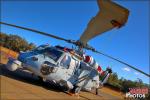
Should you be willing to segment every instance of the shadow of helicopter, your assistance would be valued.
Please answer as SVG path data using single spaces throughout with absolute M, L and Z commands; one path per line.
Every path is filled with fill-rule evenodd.
M 31 73 L 25 71 L 19 70 L 14 71 L 16 72 L 12 72 L 6 69 L 6 66 L 4 64 L 0 64 L 0 75 L 2 75 L 13 79 L 27 83 L 34 85 L 43 87 L 43 88 L 57 92 L 63 92 L 62 89 L 62 88 L 55 84 L 51 82 L 43 82 L 39 80 L 37 76 L 31 74 Z

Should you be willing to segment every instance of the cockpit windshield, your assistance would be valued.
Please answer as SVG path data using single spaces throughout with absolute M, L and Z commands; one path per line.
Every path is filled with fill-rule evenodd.
M 48 47 L 49 48 L 42 49 L 44 50 L 39 50 L 38 53 L 43 54 L 45 56 L 47 56 L 56 62 L 57 62 L 60 57 L 62 56 L 63 52 L 60 51 L 56 49 Z

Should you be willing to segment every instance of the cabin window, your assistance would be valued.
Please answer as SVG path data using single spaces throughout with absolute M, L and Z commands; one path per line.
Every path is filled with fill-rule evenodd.
M 67 68 L 68 69 L 70 65 L 71 59 L 71 57 L 66 55 L 65 55 L 62 60 L 60 65 L 63 67 Z
M 40 50 L 39 49 L 38 53 L 43 54 L 43 55 L 48 57 L 56 62 L 57 62 L 60 57 L 61 57 L 63 53 L 60 51 L 56 49 L 51 48 L 48 48 Z

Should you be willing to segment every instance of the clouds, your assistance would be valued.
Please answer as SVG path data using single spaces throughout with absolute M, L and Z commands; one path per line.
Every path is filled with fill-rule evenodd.
M 143 74 L 138 72 L 134 72 L 135 75 L 139 77 L 140 76 L 145 76 Z
M 130 68 L 126 67 L 125 67 L 121 69 L 123 70 L 123 71 L 132 73 L 133 74 L 139 77 L 140 76 L 142 76 L 142 74 L 138 72 L 132 71 Z
M 127 67 L 123 67 L 125 68 L 122 68 L 122 70 L 129 72 L 130 70 L 131 69 Z

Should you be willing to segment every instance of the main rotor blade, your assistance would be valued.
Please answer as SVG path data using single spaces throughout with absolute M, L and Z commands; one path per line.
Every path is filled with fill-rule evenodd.
M 119 28 L 124 25 L 127 21 L 129 13 L 128 9 L 125 8 L 109 0 L 98 0 L 98 5 L 100 9 L 100 10 L 95 17 L 92 18 L 88 24 L 87 28 L 86 29 L 82 35 L 81 36 L 79 41 L 81 41 L 85 46 L 89 40 L 99 35 L 116 27 L 120 27 Z
M 51 37 L 57 39 L 62 40 L 67 42 L 71 41 L 70 40 L 59 37 L 54 35 L 43 32 L 29 28 L 24 27 L 15 25 L 13 24 L 9 24 L 4 22 L 0 22 L 0 24 L 1 24 L 14 27 L 19 28 L 21 29 L 30 31 L 40 34 Z
M 95 52 L 107 57 L 112 59 L 127 66 L 145 75 L 149 77 L 150 77 L 150 75 L 134 67 L 127 63 L 117 59 L 111 56 L 98 51 L 95 51 Z

